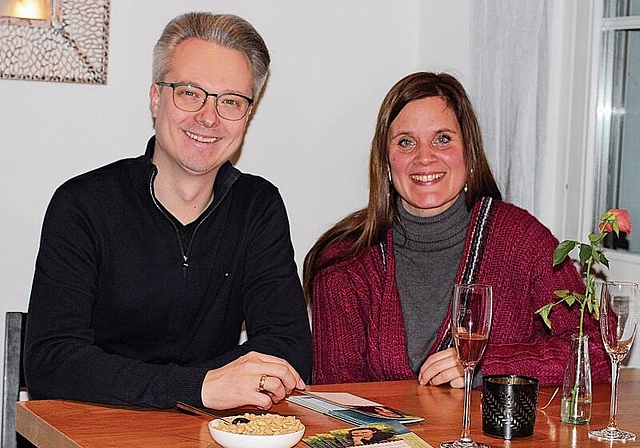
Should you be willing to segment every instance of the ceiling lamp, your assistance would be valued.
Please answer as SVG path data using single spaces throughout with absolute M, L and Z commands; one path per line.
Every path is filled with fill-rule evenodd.
M 19 18 L 21 19 L 40 20 L 51 20 L 52 11 L 51 0 L 0 0 L 0 16 Z

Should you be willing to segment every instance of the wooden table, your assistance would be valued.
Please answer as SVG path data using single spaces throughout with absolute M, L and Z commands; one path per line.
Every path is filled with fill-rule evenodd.
M 113 447 L 153 447 L 157 448 L 200 447 L 219 447 L 210 437 L 207 426 L 208 419 L 172 410 L 137 409 L 89 404 L 60 400 L 35 400 L 18 403 L 16 414 L 16 430 L 40 448 Z M 463 391 L 446 387 L 421 387 L 414 381 L 310 386 L 311 391 L 346 391 L 426 418 L 424 422 L 408 425 L 410 429 L 436 448 L 440 442 L 457 438 L 461 431 Z M 610 447 L 610 443 L 593 441 L 588 438 L 588 429 L 604 427 L 608 422 L 610 384 L 594 385 L 591 424 L 582 426 L 567 425 L 560 422 L 560 400 L 558 396 L 545 411 L 538 411 L 534 436 L 507 441 L 486 436 L 481 432 L 480 391 L 474 391 L 472 401 L 471 431 L 474 439 L 488 443 L 493 447 Z M 618 422 L 620 427 L 640 435 L 640 369 L 623 369 L 619 387 Z M 345 423 L 285 401 L 275 406 L 274 411 L 283 414 L 295 414 L 307 426 L 306 436 L 351 426 Z M 544 404 L 554 389 L 542 388 L 539 401 Z M 640 446 L 640 440 L 623 446 Z M 300 441 L 299 447 L 308 446 Z

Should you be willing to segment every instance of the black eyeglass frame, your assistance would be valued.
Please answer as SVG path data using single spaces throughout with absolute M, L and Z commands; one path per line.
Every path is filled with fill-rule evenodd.
M 198 112 L 203 108 L 209 96 L 215 98 L 215 105 L 216 111 L 221 118 L 230 121 L 238 121 L 245 117 L 249 109 L 254 102 L 254 99 L 238 93 L 229 92 L 227 93 L 210 93 L 200 86 L 185 82 L 175 82 L 171 83 L 167 82 L 158 82 L 154 83 L 163 87 L 172 87 L 172 100 L 176 108 L 188 112 Z M 248 106 L 244 114 L 240 117 L 236 119 L 230 119 L 221 115 L 218 110 L 218 97 L 226 95 L 232 95 L 240 97 L 248 101 Z M 197 88 L 206 94 L 199 108 L 194 111 L 182 109 L 175 102 L 175 87 L 184 87 Z

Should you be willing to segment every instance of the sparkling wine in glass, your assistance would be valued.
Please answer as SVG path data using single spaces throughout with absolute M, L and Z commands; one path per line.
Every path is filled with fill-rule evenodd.
M 470 436 L 470 407 L 473 373 L 476 365 L 482 357 L 487 344 L 492 318 L 492 286 L 477 284 L 455 284 L 453 291 L 453 304 L 451 322 L 451 329 L 457 352 L 458 358 L 464 369 L 464 379 L 465 389 L 463 413 L 463 430 L 459 440 L 441 443 L 440 448 L 491 448 L 487 444 L 473 441 Z
M 600 304 L 600 329 L 605 348 L 610 357 L 612 365 L 612 380 L 610 406 L 610 416 L 608 425 L 603 429 L 589 431 L 589 437 L 600 441 L 633 441 L 637 438 L 635 434 L 618 428 L 616 420 L 617 402 L 617 392 L 620 364 L 629 351 L 635 337 L 640 311 L 640 300 L 638 284 L 630 282 L 604 282 L 601 287 Z

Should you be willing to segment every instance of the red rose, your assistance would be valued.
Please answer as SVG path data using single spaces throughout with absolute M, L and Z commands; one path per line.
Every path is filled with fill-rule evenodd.
M 631 234 L 632 228 L 629 216 L 629 212 L 627 210 L 615 209 L 610 209 L 602 218 L 601 222 L 599 223 L 599 227 L 602 232 L 609 232 L 613 231 L 613 223 L 617 221 L 618 230 L 627 234 Z

